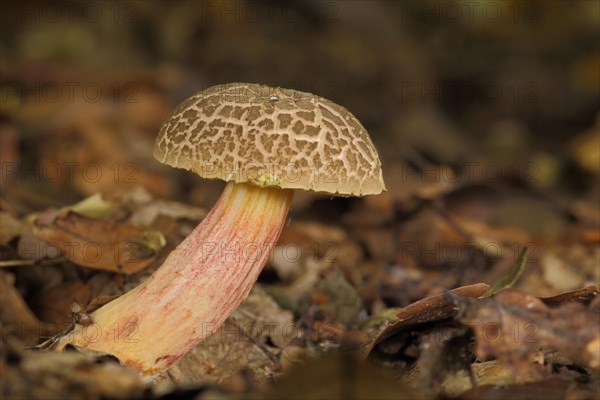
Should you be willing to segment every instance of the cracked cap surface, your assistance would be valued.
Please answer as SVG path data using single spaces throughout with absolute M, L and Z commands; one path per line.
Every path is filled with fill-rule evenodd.
M 365 128 L 347 109 L 319 96 L 290 89 L 245 83 L 231 83 L 211 87 L 187 99 L 177 107 L 162 126 L 154 147 L 154 156 L 164 164 L 192 171 L 204 178 L 275 187 L 316 191 L 345 196 L 358 196 L 381 193 L 385 188 L 378 154 Z

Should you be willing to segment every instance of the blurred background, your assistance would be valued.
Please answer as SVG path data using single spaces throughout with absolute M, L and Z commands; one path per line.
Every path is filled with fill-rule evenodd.
M 0 206 L 2 213 L 1 264 L 28 308 L 30 325 L 39 320 L 62 327 L 70 324 L 69 306 L 75 296 L 83 305 L 98 294 L 119 294 L 140 282 L 197 223 L 217 199 L 224 184 L 161 165 L 152 158 L 152 145 L 161 125 L 179 102 L 212 85 L 231 82 L 256 82 L 314 93 L 347 107 L 368 130 L 381 156 L 388 192 L 360 199 L 331 198 L 313 193 L 297 193 L 279 247 L 293 245 L 299 257 L 273 256 L 259 280 L 281 307 L 294 312 L 294 322 L 310 331 L 315 320 L 348 330 L 389 307 L 403 307 L 426 296 L 468 283 L 494 282 L 508 270 L 526 245 L 531 255 L 518 286 L 541 297 L 600 283 L 600 111 L 600 4 L 594 1 L 278 1 L 272 0 L 116 1 L 1 1 L 0 6 Z M 43 263 L 50 255 L 22 251 L 44 235 L 31 231 L 31 213 L 72 204 L 97 193 L 112 204 L 111 221 L 156 229 L 167 238 L 167 249 L 154 251 L 148 271 L 120 275 L 111 270 L 86 269 L 79 258 Z M 114 227 L 102 234 L 84 232 L 83 237 L 92 241 L 116 231 Z M 222 378 L 240 369 L 221 364 Z M 17 267 L 40 262 L 44 268 Z M 20 338 L 31 345 L 40 338 Z
M 415 184 L 464 183 L 517 181 L 544 190 L 560 189 L 580 194 L 597 187 L 598 155 L 596 150 L 599 95 L 599 6 L 591 1 L 482 1 L 477 3 L 436 1 L 233 1 L 64 1 L 3 1 L 1 47 L 2 163 L 16 162 L 21 174 L 5 166 L 2 177 L 2 191 L 26 208 L 58 203 L 100 191 L 116 191 L 136 183 L 163 197 L 190 196 L 190 200 L 210 205 L 202 193 L 207 189 L 187 173 L 168 179 L 172 172 L 152 160 L 151 146 L 158 129 L 174 106 L 190 95 L 215 84 L 237 81 L 257 82 L 315 93 L 345 106 L 359 118 L 371 134 L 382 156 L 388 185 L 394 196 L 410 196 Z M 36 197 L 24 199 L 23 186 L 36 180 Z M 101 178 L 92 183 L 96 171 L 80 169 L 91 162 L 101 165 Z M 59 172 L 47 163 L 57 163 L 64 173 L 65 163 L 72 163 L 73 176 Z

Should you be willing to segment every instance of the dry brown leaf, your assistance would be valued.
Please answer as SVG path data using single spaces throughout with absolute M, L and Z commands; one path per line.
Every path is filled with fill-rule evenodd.
M 178 384 L 203 383 L 215 383 L 229 381 L 244 371 L 249 371 L 256 381 L 265 382 L 271 379 L 274 372 L 278 371 L 279 367 L 274 355 L 270 354 L 268 349 L 264 349 L 257 345 L 247 336 L 246 332 L 229 319 L 214 334 L 204 340 L 166 371 L 166 376 L 161 375 L 160 379 L 170 381 Z
M 200 343 L 169 369 L 167 374 L 162 374 L 160 380 L 180 383 L 215 382 L 229 381 L 244 371 L 250 372 L 254 379 L 263 382 L 270 380 L 274 374 L 281 370 L 279 355 L 282 349 L 292 345 L 299 340 L 300 330 L 294 324 L 291 312 L 282 310 L 258 284 L 252 290 L 249 296 L 227 321 L 211 336 Z
M 593 349 L 597 340 L 600 339 L 600 315 L 582 303 L 576 302 L 566 302 L 554 308 L 550 308 L 539 298 L 516 289 L 510 289 L 498 293 L 494 297 L 477 301 L 466 305 L 460 319 L 465 324 L 473 328 L 476 336 L 476 355 L 482 359 L 495 357 L 509 364 L 515 373 L 524 373 L 528 368 L 528 354 L 541 348 L 549 348 L 560 352 L 575 361 L 591 367 L 598 366 L 598 356 L 586 349 Z
M 18 356 L 11 357 L 18 360 L 9 363 L 4 361 L 8 352 L 14 353 L 19 350 L 5 348 L 12 345 L 3 343 L 0 380 L 0 397 L 5 398 L 40 398 L 82 398 L 93 399 L 108 398 L 115 399 L 142 398 L 147 387 L 142 381 L 138 373 L 112 362 L 102 362 L 91 356 L 76 352 L 59 353 L 36 351 L 32 352 L 20 351 Z
M 312 222 L 293 223 L 284 228 L 277 244 L 274 249 L 268 266 L 273 267 L 282 281 L 291 283 L 285 286 L 278 286 L 270 289 L 270 293 L 277 296 L 280 303 L 285 302 L 289 308 L 297 309 L 302 298 L 307 297 L 322 275 L 336 268 L 340 268 L 345 272 L 354 270 L 363 256 L 362 252 L 357 243 L 349 238 L 348 234 L 340 228 Z
M 80 281 L 72 281 L 70 282 L 64 282 L 45 291 L 34 299 L 35 309 L 42 320 L 46 322 L 56 324 L 61 330 L 66 328 L 69 324 L 73 322 L 70 314 L 71 304 L 75 299 L 84 306 L 89 303 L 91 296 L 90 286 Z
M 471 364 L 472 375 L 477 386 L 490 385 L 512 385 L 540 381 L 540 373 L 539 368 L 532 368 L 527 375 L 516 375 L 502 363 L 495 360 L 478 363 Z M 451 396 L 455 397 L 472 388 L 473 386 L 471 378 L 467 372 L 463 370 L 447 378 L 443 384 L 444 392 Z
M 600 293 L 596 286 L 590 286 L 588 287 L 564 293 L 554 296 L 550 297 L 540 298 L 547 306 L 552 307 L 556 307 L 566 303 L 575 301 L 587 305 L 591 303 Z
M 188 219 L 195 222 L 201 221 L 206 215 L 206 210 L 202 208 L 193 206 L 178 202 L 162 200 L 154 200 L 135 209 L 129 220 L 130 223 L 140 226 L 151 226 L 158 216 L 166 216 L 175 219 Z
M 387 328 L 380 336 L 377 341 L 378 342 L 400 331 L 419 325 L 451 318 L 456 314 L 458 310 L 452 301 L 448 300 L 445 293 L 433 296 L 421 300 L 399 310 L 396 314 L 398 320 Z M 450 290 L 449 292 L 459 296 L 470 298 L 477 298 L 483 295 L 489 289 L 489 285 L 483 283 L 479 283 Z
M 367 343 L 365 343 L 361 352 L 363 357 L 367 357 L 375 345 L 396 334 L 404 330 L 427 323 L 435 322 L 451 318 L 457 314 L 458 310 L 453 302 L 447 299 L 446 293 L 441 293 L 418 301 L 395 312 L 394 315 L 389 317 L 387 323 L 382 323 L 382 330 Z M 483 283 L 479 283 L 450 290 L 453 294 L 469 298 L 477 298 L 481 296 L 489 289 L 489 285 Z
M 15 336 L 28 345 L 36 344 L 42 333 L 42 324 L 33 313 L 25 302 L 21 295 L 14 286 L 14 275 L 0 271 L 0 320 L 3 338 L 5 336 Z
M 279 348 L 284 348 L 299 340 L 299 332 L 295 325 L 292 312 L 281 308 L 267 292 L 259 285 L 255 285 L 252 289 L 249 295 L 242 305 L 234 312 L 230 318 L 233 322 L 246 332 L 254 340 L 258 343 L 264 344 L 270 341 Z
M 85 217 L 72 212 L 56 215 L 50 224 L 44 221 L 36 220 L 33 227 L 34 233 L 37 237 L 60 249 L 65 257 L 76 264 L 85 267 L 129 275 L 138 272 L 146 267 L 156 259 L 158 250 L 164 245 L 164 239 L 160 233 L 130 225 Z

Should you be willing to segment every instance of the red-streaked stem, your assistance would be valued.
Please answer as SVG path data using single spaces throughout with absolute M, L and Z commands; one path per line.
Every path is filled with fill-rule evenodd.
M 166 369 L 186 353 L 196 344 L 214 332 L 247 296 L 266 262 L 286 220 L 293 191 L 274 188 L 262 188 L 254 185 L 229 183 L 215 206 L 202 222 L 168 257 L 163 265 L 144 283 L 90 314 L 95 324 L 87 326 L 79 325 L 59 342 L 57 350 L 62 349 L 67 343 L 115 355 L 125 364 L 140 369 L 147 376 Z

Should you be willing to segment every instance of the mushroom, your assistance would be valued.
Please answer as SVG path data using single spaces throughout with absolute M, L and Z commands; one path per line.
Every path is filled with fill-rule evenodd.
M 162 127 L 154 147 L 154 156 L 164 164 L 192 171 L 204 178 L 224 180 L 228 182 L 218 202 L 206 217 L 147 280 L 132 290 L 90 313 L 91 325 L 75 325 L 71 332 L 59 339 L 57 349 L 63 348 L 67 343 L 116 356 L 126 365 L 132 366 L 149 375 L 165 370 L 203 339 L 215 332 L 247 296 L 268 258 L 285 223 L 294 189 L 325 192 L 335 196 L 360 196 L 380 193 L 385 189 L 378 155 L 364 127 L 348 110 L 326 99 L 304 92 L 255 84 L 234 83 L 212 87 L 180 103 Z

